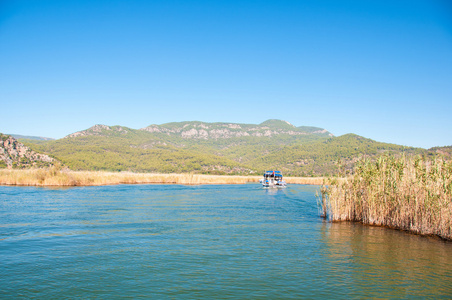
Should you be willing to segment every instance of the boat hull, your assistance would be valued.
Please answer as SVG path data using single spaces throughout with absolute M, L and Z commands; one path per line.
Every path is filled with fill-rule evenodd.
M 286 187 L 286 183 L 284 182 L 267 182 L 263 181 L 261 182 L 263 186 L 263 187 L 270 188 L 284 188 Z

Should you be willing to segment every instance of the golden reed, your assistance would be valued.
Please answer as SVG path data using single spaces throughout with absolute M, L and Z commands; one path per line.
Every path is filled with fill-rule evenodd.
M 87 171 L 78 171 L 62 170 L 58 167 L 52 167 L 41 169 L 26 169 L 22 170 L 12 169 L 6 169 L 0 170 L 0 185 L 46 186 L 82 186 L 101 185 L 124 184 L 148 184 L 152 183 L 169 184 L 242 184 L 250 182 L 259 182 L 260 176 L 236 176 L 220 175 L 188 174 L 163 174 L 143 173 L 121 172 Z M 319 185 L 323 183 L 323 178 L 289 177 L 285 178 L 286 182 L 296 184 L 306 184 Z
M 423 235 L 431 235 L 438 236 L 444 239 L 452 240 L 452 161 L 447 161 L 442 158 L 405 157 L 383 156 L 372 162 L 366 159 L 357 163 L 353 175 L 342 179 L 338 178 L 326 180 L 321 189 L 321 197 L 318 198 L 321 215 L 332 221 L 356 221 L 371 225 L 385 226 L 408 231 Z

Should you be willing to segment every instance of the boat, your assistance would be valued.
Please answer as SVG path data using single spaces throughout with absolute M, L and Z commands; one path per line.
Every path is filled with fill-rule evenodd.
M 286 187 L 286 183 L 283 179 L 283 177 L 280 171 L 275 171 L 271 170 L 273 171 L 265 171 L 263 177 L 263 179 L 260 179 L 260 183 L 265 187 L 269 187 L 279 188 Z

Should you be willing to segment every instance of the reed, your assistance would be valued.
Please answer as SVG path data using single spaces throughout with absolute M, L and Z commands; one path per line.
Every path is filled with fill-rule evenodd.
M 44 169 L 27 169 L 23 170 L 7 169 L 0 170 L 0 185 L 47 186 L 81 186 L 100 185 L 123 184 L 145 184 L 149 183 L 172 184 L 244 184 L 250 182 L 258 182 L 261 176 L 236 176 L 195 174 L 191 173 L 187 174 L 161 174 L 143 173 L 121 172 L 87 171 L 72 171 L 55 166 Z M 321 184 L 323 179 L 315 178 L 290 177 L 285 179 L 288 183 L 305 184 Z
M 412 232 L 423 235 L 434 235 L 446 239 L 452 240 L 452 161 L 447 161 L 440 157 L 429 159 L 418 156 L 414 157 L 400 156 L 381 156 L 375 162 L 365 158 L 356 164 L 353 175 L 341 179 L 337 178 L 326 180 L 321 190 L 321 197 L 319 203 L 321 214 L 332 221 L 357 221 L 365 224 L 391 227 Z
M 296 184 L 315 185 L 322 185 L 325 179 L 326 178 L 320 177 L 284 177 L 284 181 L 289 184 Z

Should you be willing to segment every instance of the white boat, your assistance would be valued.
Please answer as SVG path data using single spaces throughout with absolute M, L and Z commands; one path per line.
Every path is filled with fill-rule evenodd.
M 283 179 L 283 177 L 280 171 L 265 171 L 263 177 L 264 178 L 260 180 L 260 182 L 264 187 L 275 188 L 279 188 L 286 187 L 286 183 Z

